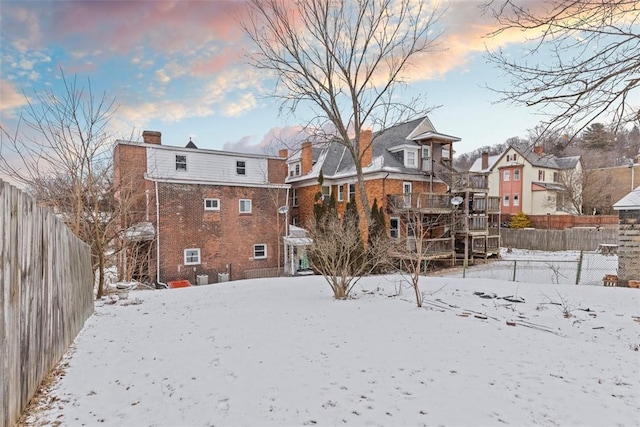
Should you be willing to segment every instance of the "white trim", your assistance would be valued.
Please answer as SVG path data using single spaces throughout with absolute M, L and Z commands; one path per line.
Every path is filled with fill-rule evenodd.
M 188 172 L 188 157 L 186 153 L 181 153 L 179 154 L 175 154 L 174 157 L 174 161 L 175 171 L 179 173 Z M 183 157 L 184 157 L 184 169 L 180 168 L 179 170 L 178 166 L 178 156 Z
M 400 225 L 401 227 L 400 217 L 393 216 L 395 217 L 389 217 L 389 228 L 390 238 L 397 239 L 401 238 L 400 237 Z M 397 228 L 395 228 L 396 232 L 397 235 L 395 237 L 391 235 L 392 226 L 391 225 L 394 220 L 397 222 Z
M 343 184 L 337 184 L 337 201 L 340 202 L 344 201 L 344 193 L 345 195 L 344 187 L 345 183 L 341 183 Z
M 265 259 L 268 257 L 267 248 L 267 244 L 265 243 L 260 243 L 258 244 L 254 244 L 253 247 L 253 259 Z M 256 256 L 256 247 L 259 246 L 263 246 L 264 250 L 264 255 L 262 256 Z
M 245 160 L 236 160 L 236 175 L 239 176 L 247 176 L 247 161 Z M 240 168 L 239 164 L 241 161 L 244 165 L 242 166 L 243 172 L 243 173 L 238 172 Z
M 150 148 L 162 150 L 169 150 L 179 152 L 185 151 L 189 152 L 208 153 L 239 158 L 262 159 L 270 159 L 281 160 L 284 158 L 274 155 L 262 155 L 227 151 L 198 148 L 189 148 L 176 146 L 156 144 L 152 144 L 141 142 L 117 140 L 115 145 L 122 145 L 137 146 L 146 148 Z
M 239 209 L 239 213 L 248 214 L 248 213 L 252 213 L 252 199 L 239 199 L 239 203 L 238 205 Z M 248 211 L 244 211 L 242 210 L 242 206 L 243 202 L 248 202 L 249 204 L 249 209 Z
M 183 256 L 184 266 L 190 265 L 197 265 L 201 264 L 201 252 L 200 248 L 186 248 L 188 249 L 184 249 Z M 197 262 L 188 262 L 187 259 L 187 252 L 190 251 L 196 251 L 197 255 Z
M 204 210 L 207 211 L 220 211 L 220 199 L 218 198 L 204 198 L 203 200 L 204 206 Z M 207 201 L 210 201 L 215 202 L 216 206 L 214 207 L 207 207 Z
M 192 178 L 188 179 L 161 177 L 154 177 L 145 172 L 144 177 L 147 180 L 155 182 L 168 183 L 190 184 L 199 185 L 206 185 L 230 187 L 247 187 L 262 188 L 287 189 L 291 188 L 291 184 L 272 184 L 262 183 L 218 181 Z

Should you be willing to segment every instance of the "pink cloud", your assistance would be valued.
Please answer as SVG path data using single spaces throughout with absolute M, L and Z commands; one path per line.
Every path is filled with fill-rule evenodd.
M 2 98 L 2 102 L 0 104 L 0 111 L 11 114 L 11 112 L 16 110 L 26 104 L 26 100 L 25 96 L 16 89 L 13 83 L 9 81 L 4 79 L 0 79 L 0 93 Z

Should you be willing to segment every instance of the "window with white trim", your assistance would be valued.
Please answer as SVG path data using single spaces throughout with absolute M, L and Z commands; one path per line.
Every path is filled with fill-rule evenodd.
M 265 244 L 254 244 L 253 247 L 253 258 L 256 259 L 266 259 L 267 257 L 267 245 Z
M 349 199 L 347 199 L 351 202 L 353 202 L 355 200 L 356 188 L 355 184 L 349 184 L 349 193 L 348 195 Z
M 414 168 L 417 166 L 416 157 L 416 152 L 412 150 L 406 150 L 405 153 L 405 166 L 407 167 Z
M 339 184 L 337 188 L 337 201 L 342 202 L 344 199 L 344 186 L 343 184 Z
M 237 175 L 246 175 L 246 162 L 244 161 L 236 161 L 236 171 Z
M 176 171 L 187 171 L 187 156 L 185 155 L 175 155 L 175 163 Z
M 301 163 L 299 162 L 295 162 L 297 163 L 290 164 L 289 167 L 289 176 L 291 177 L 296 176 L 300 176 L 301 172 Z
M 299 202 L 298 190 L 297 188 L 293 188 L 292 191 L 292 205 L 293 207 L 297 207 Z
M 393 238 L 398 238 L 401 236 L 399 235 L 400 219 L 397 217 L 391 217 L 390 220 L 390 237 Z
M 327 199 L 330 197 L 331 193 L 331 187 L 327 185 L 323 185 L 321 188 L 321 193 L 323 197 L 323 199 Z
M 517 158 L 517 155 L 515 154 L 508 154 L 506 157 L 506 161 L 509 162 L 515 162 Z
M 240 199 L 239 202 L 239 212 L 242 213 L 251 213 L 252 211 L 252 203 L 251 199 Z
M 198 248 L 190 248 L 184 250 L 184 265 L 196 265 L 200 264 L 200 249 Z
M 220 211 L 220 199 L 216 198 L 205 198 L 204 201 L 204 210 L 207 211 Z
M 509 206 L 509 195 L 505 195 L 503 199 L 503 206 Z
M 505 170 L 504 172 L 503 170 L 503 181 L 510 181 L 510 172 L 509 170 Z
M 538 173 L 538 180 L 540 181 L 544 181 L 545 179 L 545 171 L 543 170 L 539 170 Z
M 514 171 L 514 181 L 519 181 L 520 179 L 520 171 L 521 170 L 517 169 L 515 170 Z
M 515 206 L 519 206 L 519 194 L 518 196 L 517 194 L 513 196 L 513 205 Z

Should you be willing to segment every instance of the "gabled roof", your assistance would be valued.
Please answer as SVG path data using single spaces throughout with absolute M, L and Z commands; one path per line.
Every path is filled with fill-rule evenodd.
M 482 157 L 476 159 L 468 171 L 473 172 L 490 172 L 499 159 L 502 157 L 502 153 L 497 155 L 493 155 L 488 157 L 488 167 L 482 170 Z
M 514 144 L 504 150 L 501 154 L 493 156 L 489 156 L 488 168 L 481 170 L 481 165 L 482 159 L 478 157 L 469 170 L 472 172 L 490 172 L 502 157 L 504 157 L 509 150 L 512 149 L 522 156 L 525 160 L 533 166 L 537 167 L 562 170 L 570 169 L 574 169 L 580 161 L 581 156 L 559 157 L 552 154 L 546 153 L 539 154 L 535 152 L 532 146 L 521 144 Z
M 418 169 L 404 167 L 403 151 L 391 152 L 392 147 L 400 145 L 418 148 L 422 145 L 415 141 L 429 139 L 443 140 L 453 142 L 461 139 L 441 134 L 436 132 L 427 116 L 396 125 L 381 131 L 375 132 L 372 136 L 373 141 L 372 148 L 372 164 L 364 168 L 363 173 L 381 172 L 421 173 Z M 313 154 L 314 166 L 310 174 L 294 178 L 293 180 L 305 179 L 317 177 L 321 167 L 324 178 L 341 178 L 355 175 L 355 165 L 352 158 L 349 154 L 346 147 L 337 143 L 330 143 L 325 147 L 320 149 L 314 148 Z M 423 136 L 425 135 L 438 135 L 436 136 Z
M 614 210 L 640 210 L 640 186 L 639 186 L 633 190 L 613 205 Z

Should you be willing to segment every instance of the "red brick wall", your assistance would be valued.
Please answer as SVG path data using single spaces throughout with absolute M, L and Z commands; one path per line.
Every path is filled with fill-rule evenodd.
M 267 160 L 268 162 L 268 181 L 271 183 L 284 183 L 287 176 L 287 169 L 286 158 L 280 159 L 275 159 L 271 158 Z
M 518 165 L 511 167 L 504 167 L 499 169 L 500 176 L 499 180 L 500 206 L 501 213 L 506 214 L 515 214 L 522 211 L 522 207 L 523 181 L 522 177 L 523 169 L 522 165 Z M 504 206 L 504 197 L 508 195 L 509 197 L 509 206 Z M 520 175 L 519 180 L 515 181 L 515 171 L 518 170 Z M 516 207 L 514 203 L 514 197 L 517 195 L 519 199 L 519 203 Z M 509 175 L 509 181 L 505 181 L 504 177 L 506 171 Z
M 226 264 L 230 264 L 231 280 L 243 279 L 245 270 L 274 267 L 278 267 L 278 250 L 284 229 L 284 222 L 278 218 L 277 210 L 278 206 L 277 199 L 284 200 L 287 190 L 221 186 L 169 184 L 159 182 L 160 216 L 160 275 L 163 282 L 185 278 L 195 283 L 196 275 L 208 274 L 210 283 L 217 281 L 217 272 L 228 272 Z M 184 251 L 188 248 L 201 248 L 201 264 L 196 266 L 184 266 Z M 220 198 L 220 211 L 204 211 L 203 198 Z M 253 259 L 253 244 L 267 244 L 267 259 Z M 239 214 L 239 199 L 252 199 L 252 214 Z
M 527 215 L 531 222 L 533 228 L 540 229 L 544 229 L 561 230 L 574 227 L 602 227 L 613 228 L 618 226 L 618 215 Z M 502 222 L 506 223 L 510 222 L 511 215 L 506 215 L 502 217 Z

